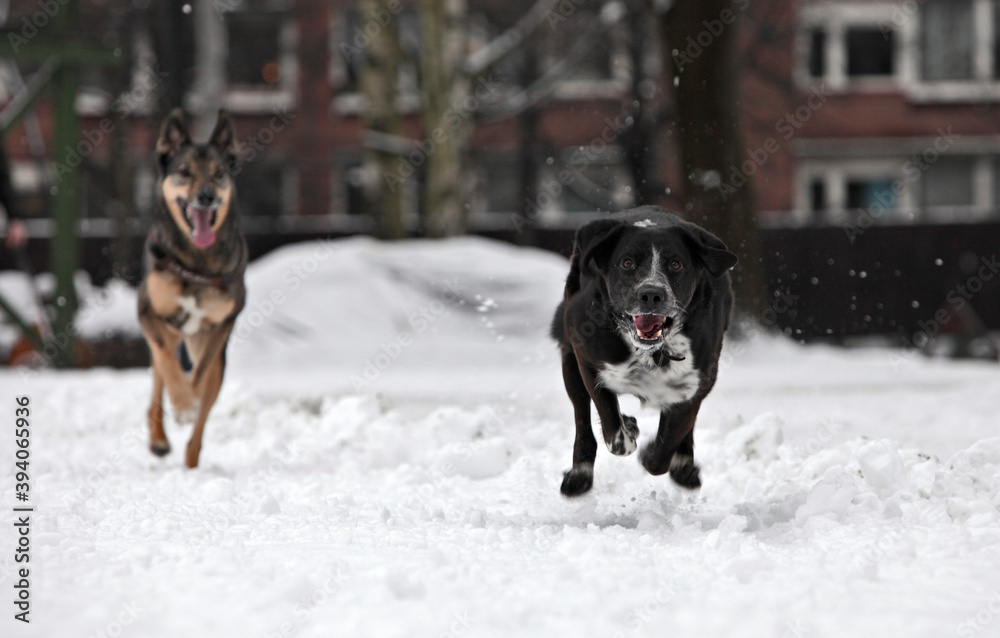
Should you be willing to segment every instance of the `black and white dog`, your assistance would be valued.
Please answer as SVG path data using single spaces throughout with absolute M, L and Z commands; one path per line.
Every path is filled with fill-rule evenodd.
M 567 496 L 581 495 L 591 489 L 597 445 L 591 426 L 590 401 L 596 405 L 605 443 L 613 455 L 626 456 L 635 451 L 639 431 L 634 417 L 621 415 L 618 402 L 619 394 L 631 394 L 660 408 L 658 435 L 640 453 L 641 464 L 654 476 L 669 472 L 673 481 L 691 490 L 700 486 L 699 471 L 693 460 L 693 431 L 699 407 L 715 383 L 722 343 L 734 298 L 728 272 L 738 261 L 719 238 L 657 206 L 646 206 L 615 214 L 586 224 L 577 231 L 564 296 L 552 323 L 552 336 L 560 343 L 564 383 L 575 410 L 576 433 L 572 468 L 564 477 L 560 490 Z

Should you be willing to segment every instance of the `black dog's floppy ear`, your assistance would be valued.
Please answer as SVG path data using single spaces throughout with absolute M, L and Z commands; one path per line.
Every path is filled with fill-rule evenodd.
M 574 251 L 580 255 L 580 268 L 585 271 L 590 270 L 590 262 L 594 263 L 598 272 L 602 271 L 607 267 L 607 263 L 619 235 L 626 227 L 622 221 L 608 219 L 601 219 L 590 222 L 579 228 L 576 234 Z
M 220 109 L 216 126 L 210 138 L 209 143 L 225 155 L 229 159 L 233 159 L 238 155 L 239 147 L 236 137 L 235 126 L 231 116 L 227 110 Z
M 719 278 L 738 263 L 738 259 L 719 238 L 699 227 L 692 226 L 684 229 L 684 234 L 693 252 L 705 266 L 709 273 L 714 277 Z
M 165 119 L 162 124 L 156 148 L 161 164 L 165 166 L 173 156 L 179 152 L 181 148 L 192 143 L 185 121 L 183 111 L 179 108 L 175 108 Z

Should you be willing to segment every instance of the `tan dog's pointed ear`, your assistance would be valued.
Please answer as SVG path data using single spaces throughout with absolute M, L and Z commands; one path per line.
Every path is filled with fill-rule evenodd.
M 239 145 L 236 139 L 235 125 L 229 112 L 224 109 L 220 109 L 216 126 L 210 138 L 209 143 L 216 148 L 226 156 L 228 160 L 236 159 L 239 151 Z
M 170 159 L 178 153 L 181 148 L 191 143 L 189 134 L 182 109 L 176 107 L 165 119 L 161 127 L 160 134 L 156 144 L 156 149 L 162 166 L 166 166 Z

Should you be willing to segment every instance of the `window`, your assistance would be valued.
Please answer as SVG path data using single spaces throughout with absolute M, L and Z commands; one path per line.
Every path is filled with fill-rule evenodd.
M 810 183 L 810 210 L 818 217 L 827 211 L 828 207 L 827 192 L 826 182 L 821 179 L 813 179 Z
M 801 4 L 795 75 L 796 84 L 805 89 L 819 80 L 832 91 L 882 91 L 895 88 L 914 102 L 1000 101 L 1000 0 L 920 0 L 902 11 L 896 2 L 831 2 L 811 0 Z
M 926 81 L 955 80 L 967 80 L 973 78 L 973 52 L 974 48 L 973 9 L 972 2 L 962 1 L 961 2 L 932 0 L 920 6 L 921 36 L 920 49 L 922 57 L 920 66 L 921 78 Z
M 877 205 L 886 210 L 890 210 L 896 207 L 896 197 L 892 190 L 892 179 L 878 179 L 874 180 L 862 179 L 849 179 L 846 184 L 846 208 L 851 209 L 859 209 L 870 210 Z
M 342 212 L 351 215 L 364 215 L 367 211 L 364 188 L 364 171 L 361 161 L 359 160 L 352 165 L 345 168 L 343 172 L 342 191 Z
M 243 87 L 265 87 L 278 86 L 282 78 L 281 53 L 281 33 L 286 16 L 284 12 L 254 11 L 238 11 L 225 13 L 229 50 L 227 66 L 228 79 L 230 86 Z
M 993 0 L 992 4 L 993 16 L 993 48 L 992 52 L 993 66 L 993 79 L 1000 79 L 1000 0 Z
M 224 74 L 227 85 L 224 107 L 236 112 L 258 113 L 294 108 L 296 77 L 296 24 L 292 19 L 291 3 L 287 0 L 241 0 L 241 2 L 220 8 L 222 21 L 205 21 L 201 28 L 210 36 L 226 42 L 226 56 L 221 61 L 210 49 L 199 50 L 196 71 L 195 85 L 213 81 L 218 74 Z
M 564 153 L 564 169 L 569 172 L 569 177 L 565 180 L 560 177 L 562 188 L 560 196 L 560 206 L 564 212 L 585 212 L 617 210 L 631 206 L 634 200 L 631 177 L 622 150 L 615 148 L 598 153 L 587 147 L 576 147 Z
M 524 205 L 525 196 L 522 192 L 520 166 L 515 153 L 501 153 L 491 150 L 486 150 L 479 159 L 480 174 L 479 182 L 482 186 L 482 199 L 487 213 L 505 213 L 520 212 Z
M 235 178 L 238 196 L 237 204 L 241 215 L 249 217 L 274 217 L 282 215 L 286 210 L 286 172 L 284 164 L 259 160 L 242 164 L 240 172 Z
M 826 48 L 827 44 L 827 34 L 825 30 L 817 28 L 810 31 L 809 36 L 809 76 L 813 78 L 820 78 L 827 74 Z
M 598 27 L 601 23 L 600 6 L 581 5 L 563 21 L 556 24 L 546 34 L 540 46 L 538 70 L 540 76 L 554 71 L 559 73 L 558 95 L 570 98 L 594 92 L 605 94 L 609 92 L 616 93 L 632 76 L 631 60 L 627 46 L 628 32 L 626 24 L 621 22 L 605 30 Z
M 894 72 L 894 32 L 888 29 L 884 30 L 876 27 L 854 27 L 847 30 L 845 36 L 847 56 L 847 73 L 848 77 L 869 76 L 891 76 Z
M 934 208 L 971 207 L 974 203 L 973 177 L 974 173 L 974 157 L 940 157 L 936 162 L 929 166 L 922 176 L 920 186 L 920 206 L 933 218 Z
M 330 24 L 329 51 L 330 58 L 329 71 L 330 82 L 336 90 L 335 107 L 340 112 L 358 113 L 362 108 L 362 75 L 368 65 L 368 49 L 370 38 L 365 31 L 375 31 L 356 7 L 345 6 L 334 13 Z M 393 29 L 400 45 L 396 89 L 401 111 L 408 111 L 418 108 L 420 101 L 419 72 L 420 51 L 420 25 L 416 5 L 411 3 L 401 7 L 392 16 L 392 21 L 385 27 L 377 25 L 379 29 Z

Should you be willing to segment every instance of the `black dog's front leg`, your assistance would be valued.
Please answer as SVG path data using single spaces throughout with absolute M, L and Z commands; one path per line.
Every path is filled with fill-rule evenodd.
M 564 349 L 562 365 L 565 388 L 574 407 L 576 432 L 573 454 L 573 468 L 564 474 L 560 492 L 567 496 L 577 496 L 590 490 L 593 482 L 593 469 L 597 448 L 597 443 L 592 430 L 590 405 L 591 398 L 581 375 L 576 356 L 571 350 Z
M 636 441 L 639 433 L 636 421 L 633 417 L 623 417 L 619 408 L 618 398 L 615 393 L 598 383 L 596 372 L 588 366 L 580 365 L 580 371 L 588 392 L 596 408 L 600 418 L 603 436 L 606 444 L 610 452 L 618 456 L 628 456 L 636 450 Z
M 695 489 L 701 486 L 698 466 L 693 461 L 693 431 L 701 400 L 696 400 L 675 405 L 661 411 L 659 427 L 656 438 L 645 446 L 640 456 L 640 461 L 650 474 L 659 475 L 669 472 L 671 477 L 678 485 L 690 489 Z

